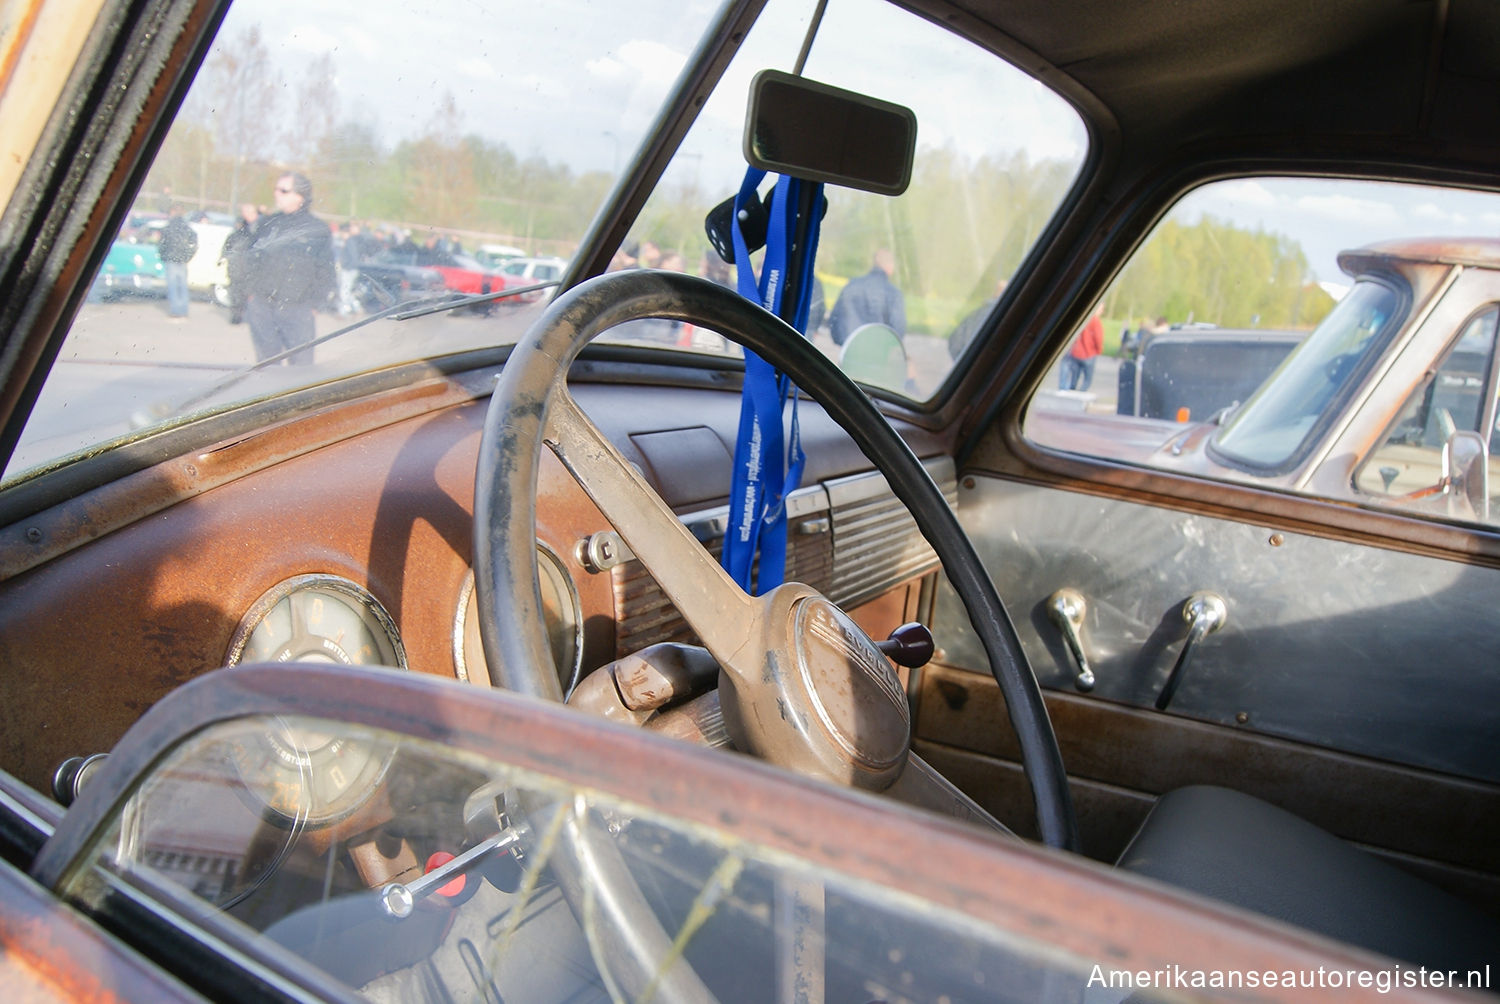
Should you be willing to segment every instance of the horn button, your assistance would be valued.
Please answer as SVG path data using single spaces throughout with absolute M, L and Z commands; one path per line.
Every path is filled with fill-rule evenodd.
M 893 667 L 873 642 L 841 609 L 808 587 L 790 582 L 767 595 L 764 622 L 765 657 L 757 680 L 727 668 L 721 673 L 720 694 L 727 728 L 737 747 L 778 764 L 858 787 L 877 790 L 890 786 L 903 770 L 911 742 L 911 720 L 906 698 Z

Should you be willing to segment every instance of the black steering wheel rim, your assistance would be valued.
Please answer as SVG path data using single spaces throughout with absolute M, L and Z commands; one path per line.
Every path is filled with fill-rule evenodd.
M 474 562 L 481 638 L 491 677 L 499 686 L 556 701 L 563 699 L 543 627 L 535 554 L 535 504 L 548 402 L 582 348 L 599 333 L 625 321 L 653 317 L 707 325 L 766 359 L 801 388 L 818 387 L 817 401 L 885 477 L 939 557 L 983 645 L 1018 740 L 1043 842 L 1056 848 L 1077 849 L 1076 820 L 1058 745 L 1036 680 L 1011 621 L 977 553 L 927 471 L 865 393 L 799 333 L 757 305 L 714 283 L 681 273 L 635 270 L 599 276 L 571 289 L 555 300 L 515 347 L 497 383 L 485 420 L 476 472 Z

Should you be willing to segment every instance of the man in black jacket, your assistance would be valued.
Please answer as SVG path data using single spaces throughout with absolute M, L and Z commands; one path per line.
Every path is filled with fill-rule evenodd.
M 830 334 L 836 344 L 843 345 L 854 331 L 865 324 L 876 323 L 888 325 L 901 337 L 905 334 L 906 320 L 903 294 L 891 281 L 895 271 L 895 259 L 890 249 L 879 249 L 875 253 L 871 271 L 850 281 L 841 293 L 829 317 Z
M 163 263 L 167 289 L 168 311 L 170 318 L 179 319 L 187 317 L 189 306 L 189 291 L 187 273 L 187 264 L 195 255 L 198 245 L 198 235 L 183 218 L 181 207 L 174 204 L 170 211 L 170 219 L 163 229 L 158 246 L 158 254 Z
M 230 324 L 240 324 L 244 319 L 248 295 L 247 286 L 249 281 L 248 262 L 249 250 L 254 241 L 259 215 L 254 204 L 246 203 L 240 206 L 240 218 L 235 227 L 226 238 L 221 253 L 226 269 L 229 285 Z
M 293 172 L 279 178 L 274 189 L 277 212 L 261 220 L 245 257 L 249 298 L 245 307 L 258 362 L 315 340 L 314 309 L 325 304 L 336 287 L 332 238 L 329 227 L 311 213 L 312 187 L 306 176 Z M 286 361 L 292 364 L 311 363 L 313 355 L 311 348 L 289 354 Z

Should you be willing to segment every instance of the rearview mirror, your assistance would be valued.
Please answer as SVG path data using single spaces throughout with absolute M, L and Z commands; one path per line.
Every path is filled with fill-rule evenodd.
M 900 195 L 910 183 L 916 136 L 915 114 L 906 107 L 773 70 L 762 70 L 753 80 L 743 148 L 749 165 L 766 171 L 888 195 Z

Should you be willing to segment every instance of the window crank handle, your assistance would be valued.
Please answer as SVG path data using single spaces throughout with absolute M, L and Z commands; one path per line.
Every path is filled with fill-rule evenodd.
M 1048 617 L 1057 625 L 1077 665 L 1074 683 L 1078 690 L 1086 692 L 1091 691 L 1095 685 L 1096 679 L 1083 648 L 1081 631 L 1087 608 L 1087 602 L 1081 593 L 1070 588 L 1063 588 L 1052 594 L 1047 603 Z

